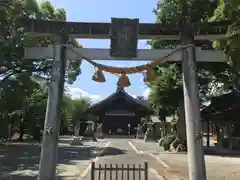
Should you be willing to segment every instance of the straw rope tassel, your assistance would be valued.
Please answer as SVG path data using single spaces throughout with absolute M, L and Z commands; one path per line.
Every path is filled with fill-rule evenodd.
M 122 74 L 119 79 L 117 83 L 117 86 L 121 88 L 123 88 L 131 86 L 131 83 L 127 75 L 126 74 Z
M 102 83 L 106 82 L 106 81 L 105 77 L 101 69 L 97 69 L 96 71 L 95 69 L 95 72 L 92 78 L 92 80 L 96 81 L 97 82 Z

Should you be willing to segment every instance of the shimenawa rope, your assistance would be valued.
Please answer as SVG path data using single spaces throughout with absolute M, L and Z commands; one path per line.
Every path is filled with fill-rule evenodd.
M 109 72 L 113 74 L 132 74 L 139 73 L 143 71 L 145 71 L 157 65 L 159 65 L 163 63 L 166 59 L 174 54 L 179 51 L 186 48 L 194 46 L 193 44 L 187 44 L 189 45 L 180 46 L 176 48 L 172 51 L 163 57 L 162 57 L 144 65 L 137 66 L 133 67 L 117 67 L 104 65 L 96 62 L 82 55 L 73 48 L 72 46 L 70 47 L 67 45 L 65 45 L 68 49 L 83 59 L 84 59 L 94 66 L 104 71 Z

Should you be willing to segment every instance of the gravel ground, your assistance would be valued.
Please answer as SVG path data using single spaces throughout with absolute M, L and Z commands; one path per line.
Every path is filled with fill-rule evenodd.
M 31 180 L 36 179 L 38 171 L 38 166 L 40 155 L 41 148 L 39 143 L 25 143 L 27 142 L 19 143 L 12 142 L 7 144 L 7 146 L 0 146 L 0 180 Z M 87 142 L 82 146 L 70 146 L 69 144 L 72 138 L 61 138 L 59 145 L 59 156 L 57 168 L 57 174 L 60 178 L 58 179 L 65 180 L 76 179 L 85 169 L 89 165 L 90 161 L 98 155 L 107 142 L 106 141 L 92 142 Z

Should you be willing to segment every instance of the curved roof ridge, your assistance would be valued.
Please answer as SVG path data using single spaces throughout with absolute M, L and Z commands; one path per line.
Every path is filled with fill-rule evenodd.
M 107 101 L 112 98 L 118 94 L 122 94 L 124 95 L 136 103 L 148 109 L 152 109 L 144 103 L 143 103 L 139 100 L 135 98 L 129 94 L 123 89 L 124 90 L 117 91 L 112 94 L 108 96 L 104 99 L 100 101 L 97 103 L 93 104 L 90 108 L 97 106 L 100 104 L 101 104 Z

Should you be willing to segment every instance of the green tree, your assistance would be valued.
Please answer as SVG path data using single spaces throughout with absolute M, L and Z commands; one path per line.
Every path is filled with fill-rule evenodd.
M 25 98 L 25 104 L 24 108 L 22 121 L 23 125 L 23 129 L 20 128 L 21 131 L 20 138 L 22 140 L 21 138 L 25 131 L 23 130 L 27 127 L 28 130 L 35 140 L 40 140 L 41 132 L 41 131 L 43 128 L 45 117 L 46 108 L 47 102 L 47 92 L 42 89 L 39 87 L 34 89 L 33 90 L 33 91 L 30 95 Z
M 160 115 L 161 119 L 164 120 L 166 116 L 178 114 L 177 137 L 172 146 L 175 150 L 183 144 L 186 145 L 185 115 L 184 108 L 183 90 L 182 83 L 182 72 L 181 65 L 177 63 L 169 63 L 157 67 L 153 69 L 156 75 L 156 80 L 152 83 L 148 84 L 150 89 L 149 101 L 156 113 L 156 114 Z M 217 1 L 211 1 L 201 0 L 197 1 L 189 0 L 185 1 L 173 0 L 169 0 L 161 1 L 159 0 L 156 9 L 153 10 L 156 15 L 156 21 L 159 23 L 174 24 L 178 24 L 186 22 L 187 18 L 191 23 L 198 22 L 206 22 L 213 14 L 214 10 L 217 6 Z M 200 97 L 205 100 L 208 95 L 209 89 L 211 84 L 215 85 L 215 74 L 210 70 L 214 66 L 209 64 L 207 65 L 203 63 L 197 65 L 197 70 L 199 81 Z M 149 44 L 155 49 L 169 48 L 173 48 L 180 44 L 180 41 L 170 41 L 158 40 L 156 41 L 150 41 Z M 208 41 L 195 41 L 196 46 L 206 49 L 212 49 L 212 42 Z M 218 69 L 220 73 L 225 66 L 220 65 Z
M 24 132 L 25 122 L 25 113 L 28 108 L 28 106 L 27 102 L 28 98 L 34 91 L 34 90 L 39 88 L 39 85 L 31 80 L 31 79 L 27 73 L 23 73 L 18 75 L 11 79 L 6 80 L 2 85 L 0 89 L 1 94 L 0 96 L 1 100 L 0 104 L 1 108 L 0 112 L 2 115 L 1 122 L 1 128 L 5 129 L 7 130 L 6 126 L 9 124 L 13 125 L 14 124 L 18 124 L 20 129 L 20 134 L 21 138 Z
M 163 0 L 165 1 L 159 0 L 156 7 L 153 11 L 156 16 L 156 22 L 158 23 L 169 24 L 179 24 L 183 22 L 186 17 L 184 16 L 188 16 L 190 22 L 205 22 L 209 19 L 208 18 L 212 17 L 214 9 L 217 7 L 217 0 L 210 1 L 206 0 L 200 0 L 196 1 L 192 0 Z M 173 48 L 180 44 L 180 41 L 172 40 L 155 40 L 147 42 L 155 49 L 172 48 Z M 205 48 L 212 49 L 212 42 L 210 41 L 195 41 L 196 46 Z M 189 12 L 185 13 L 186 9 L 184 6 L 192 6 L 189 8 Z
M 179 106 L 178 101 L 183 98 L 182 95 L 182 84 L 181 65 L 174 63 L 169 63 L 162 66 L 155 68 L 155 72 L 157 77 L 156 83 L 148 85 L 152 89 L 150 94 L 151 99 L 150 103 L 153 104 L 157 114 L 163 113 L 168 115 L 177 111 Z M 172 0 L 167 0 L 163 1 L 158 1 L 157 8 L 153 9 L 156 16 L 156 21 L 159 23 L 174 24 L 178 24 L 184 20 L 184 16 L 186 15 L 184 7 L 184 1 Z M 211 2 L 203 0 L 197 1 L 190 1 L 190 0 L 186 2 L 191 7 L 189 12 L 189 17 L 191 22 L 203 22 L 208 20 L 212 16 L 215 9 L 217 5 L 217 1 L 211 1 Z M 209 83 L 214 79 L 212 74 L 208 71 L 214 66 L 208 64 L 209 68 L 207 69 L 207 64 L 201 63 L 203 64 L 198 64 L 198 68 L 199 82 L 200 87 L 201 97 L 205 98 L 204 97 L 207 93 Z M 155 49 L 172 48 L 180 44 L 180 41 L 168 41 L 160 40 L 149 42 L 151 46 Z M 208 41 L 195 41 L 196 45 L 199 47 L 211 49 L 212 43 Z M 153 103 L 154 101 L 158 102 L 158 105 Z
M 223 0 L 219 0 L 219 2 L 218 6 L 214 12 L 214 15 L 208 20 L 211 21 L 218 21 L 227 20 L 231 22 L 231 25 L 228 26 L 227 34 L 227 38 L 216 41 L 213 43 L 214 47 L 223 51 L 224 51 L 228 58 L 227 59 L 228 64 L 227 71 L 221 73 L 218 77 L 220 79 L 224 82 L 223 86 L 224 85 L 226 89 L 230 89 L 230 90 L 234 89 L 238 91 L 239 91 L 240 83 L 240 75 L 239 73 L 240 63 L 239 59 L 240 55 L 240 1 L 236 0 L 229 0 L 231 1 Z
M 27 0 L 23 1 L 16 1 L 13 6 L 10 7 L 6 10 L 0 10 L 0 22 L 4 27 L 1 32 L 0 51 L 0 76 L 3 81 L 13 75 L 28 71 L 29 75 L 35 74 L 33 75 L 43 76 L 41 77 L 49 76 L 51 72 L 52 59 L 28 60 L 24 60 L 24 47 L 45 46 L 53 43 L 53 39 L 49 37 L 43 38 L 38 38 L 32 37 L 25 33 L 24 27 L 20 26 L 17 22 L 17 19 L 22 17 L 29 18 L 42 19 L 49 20 L 66 21 L 66 14 L 64 9 L 54 8 L 52 4 L 48 1 L 44 2 L 38 4 L 36 0 Z M 71 61 L 67 72 L 68 82 L 72 83 L 76 80 L 76 76 L 80 75 L 80 61 Z M 77 41 L 73 39 L 70 43 L 77 47 L 81 47 Z
M 87 108 L 89 108 L 91 104 L 89 99 L 87 98 L 78 98 L 80 99 L 76 99 L 72 100 L 72 107 L 73 105 L 72 114 L 72 118 L 74 123 L 81 120 L 87 119 L 87 114 L 85 114 L 85 110 L 86 112 Z
M 22 17 L 29 18 L 50 20 L 65 21 L 66 19 L 66 15 L 65 10 L 56 8 L 48 1 L 46 1 L 38 4 L 36 0 L 27 0 L 23 1 L 17 1 L 11 6 L 5 10 L 0 10 L 0 24 L 2 24 L 0 38 L 0 90 L 1 94 L 0 111 L 0 122 L 2 130 L 8 130 L 7 125 L 14 123 L 20 128 L 20 136 L 22 136 L 26 127 L 34 134 L 36 127 L 42 127 L 44 121 L 47 96 L 46 88 L 42 87 L 41 83 L 36 82 L 33 77 L 43 78 L 48 80 L 50 76 L 52 61 L 51 59 L 29 60 L 24 60 L 24 47 L 45 46 L 53 43 L 53 39 L 48 37 L 44 38 L 40 38 L 32 37 L 25 33 L 25 29 L 17 24 L 17 19 Z M 70 61 L 66 75 L 68 83 L 73 83 L 81 72 L 80 67 L 81 61 Z M 81 47 L 81 45 L 73 38 L 70 43 L 77 47 Z M 63 110 L 64 113 L 67 110 Z
M 181 73 L 178 68 L 177 69 L 176 64 L 170 64 L 172 65 L 165 64 L 165 65 L 161 67 L 157 67 L 155 71 L 156 78 L 153 84 L 149 84 L 150 90 L 151 88 L 150 93 L 148 99 L 149 102 L 152 106 L 155 111 L 155 113 L 161 117 L 163 117 L 163 121 L 165 119 L 164 116 L 169 116 L 175 113 L 179 104 L 178 105 L 178 100 L 182 95 L 182 86 Z
M 65 92 L 63 96 L 63 101 L 61 111 L 61 132 L 59 133 L 67 133 L 68 131 L 68 126 L 69 128 L 72 124 L 73 125 L 72 113 L 73 109 L 73 105 L 71 97 Z

